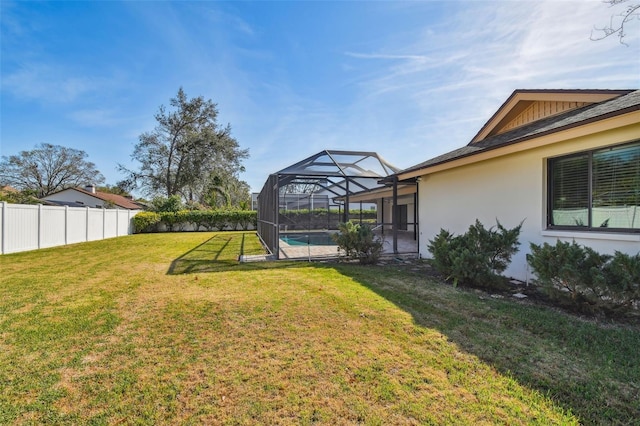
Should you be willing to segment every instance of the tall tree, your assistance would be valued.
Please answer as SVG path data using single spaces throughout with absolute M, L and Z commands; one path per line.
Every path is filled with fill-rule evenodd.
M 187 201 L 197 201 L 202 199 L 213 178 L 234 175 L 243 170 L 242 160 L 248 157 L 248 151 L 241 149 L 236 139 L 232 137 L 230 126 L 221 127 L 217 121 L 218 112 L 216 104 L 201 97 L 188 99 L 181 87 L 175 97 L 170 100 L 170 112 L 162 105 L 155 117 L 158 124 L 153 131 L 142 133 L 131 157 L 141 164 L 137 170 L 129 170 L 120 164 L 119 169 L 127 175 L 127 180 L 149 195 L 162 195 L 168 197 L 178 195 Z
M 223 178 L 216 176 L 210 183 L 205 192 L 203 198 L 199 201 L 200 203 L 214 208 L 227 207 L 238 207 L 243 203 L 250 202 L 251 199 L 250 188 L 248 184 L 234 176 Z
M 84 151 L 61 146 L 44 143 L 29 151 L 22 151 L 17 155 L 3 156 L 0 165 L 0 184 L 5 185 L 10 185 L 20 190 L 33 190 L 39 198 L 69 187 L 83 186 L 87 184 L 98 184 L 104 182 L 104 177 L 95 167 L 94 163 L 87 161 L 87 155 Z
M 95 189 L 100 192 L 113 194 L 122 196 L 126 197 L 130 197 L 131 195 L 127 189 L 127 188 L 123 186 L 119 182 L 114 185 L 111 185 L 107 184 L 104 186 L 99 186 Z

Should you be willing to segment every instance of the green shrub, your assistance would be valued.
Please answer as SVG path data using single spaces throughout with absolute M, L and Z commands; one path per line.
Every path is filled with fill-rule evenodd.
M 383 241 L 373 233 L 372 228 L 366 224 L 354 224 L 353 222 L 339 223 L 339 232 L 331 236 L 342 251 L 343 249 L 347 257 L 352 258 L 356 258 L 363 264 L 374 264 L 378 261 L 383 250 Z
M 442 275 L 447 279 L 449 279 L 453 271 L 453 254 L 458 251 L 459 239 L 457 238 L 447 230 L 441 229 L 439 233 L 435 236 L 433 240 L 429 240 L 427 248 L 432 257 L 430 264 Z
M 204 230 L 208 230 L 207 225 L 206 214 L 207 212 L 203 210 L 189 210 L 188 213 L 187 221 L 193 225 L 196 232 L 204 228 Z
M 162 212 L 177 212 L 183 209 L 183 205 L 180 196 L 175 195 L 168 197 L 156 197 L 152 199 L 151 206 L 151 210 L 159 213 Z
M 229 226 L 234 230 L 239 230 L 240 227 L 243 227 L 244 219 L 243 212 L 238 210 L 228 210 L 230 211 L 226 211 L 228 219 Z M 248 227 L 248 224 L 244 225 Z
M 242 230 L 248 230 L 251 225 L 256 229 L 257 223 L 257 213 L 253 211 L 245 210 L 235 210 L 235 219 Z
M 153 212 L 140 212 L 133 217 L 133 223 L 134 233 L 140 233 L 153 232 L 157 230 L 157 226 L 160 221 L 160 214 Z
M 582 312 L 611 314 L 637 308 L 640 301 L 640 254 L 632 256 L 616 251 L 614 256 L 600 254 L 590 248 L 558 240 L 555 245 L 545 243 L 541 246 L 531 243 L 531 254 L 527 254 L 527 260 L 537 278 L 536 282 L 553 301 L 563 305 L 568 305 Z
M 614 255 L 608 263 L 604 266 L 603 271 L 608 287 L 609 295 L 622 309 L 640 308 L 640 253 L 632 256 L 616 251 Z
M 431 263 L 438 272 L 444 276 L 446 280 L 452 280 L 454 284 L 473 285 L 484 287 L 493 287 L 500 286 L 503 280 L 500 275 L 508 266 L 513 255 L 517 253 L 519 244 L 518 239 L 522 225 L 522 223 L 512 229 L 505 229 L 498 220 L 496 226 L 486 229 L 477 219 L 475 224 L 470 226 L 465 234 L 456 236 L 441 228 L 439 233 L 434 239 L 429 241 L 428 250 L 432 256 Z
M 347 257 L 354 257 L 356 253 L 356 249 L 358 237 L 358 229 L 359 225 L 357 225 L 351 222 L 345 223 L 339 223 L 339 233 L 332 235 L 332 239 L 335 241 L 339 248 L 344 251 Z
M 146 212 L 138 214 L 136 217 L 143 215 L 139 220 L 141 225 L 136 225 L 136 232 L 148 232 L 157 231 L 157 226 L 163 224 L 168 232 L 177 231 L 183 231 L 190 227 L 197 231 L 203 229 L 209 231 L 221 231 L 226 228 L 247 230 L 251 226 L 255 227 L 257 223 L 257 212 L 253 211 L 237 210 L 182 210 L 177 212 Z M 151 221 L 148 225 L 145 221 Z
M 178 229 L 177 224 L 179 224 L 179 218 L 175 212 L 169 211 L 159 213 L 161 223 L 166 226 L 168 233 Z
M 227 226 L 227 219 L 226 212 L 218 211 L 215 210 L 208 212 L 208 222 L 211 228 L 211 229 L 221 231 Z
M 330 211 L 325 208 L 317 208 L 312 210 L 306 209 L 281 209 L 279 213 L 286 216 L 293 218 L 299 216 L 305 216 L 310 214 L 316 216 L 326 216 L 327 214 L 336 215 L 343 212 L 336 209 L 331 209 Z M 349 215 L 355 218 L 358 217 L 358 219 L 362 213 L 362 218 L 373 219 L 377 219 L 377 212 L 374 210 L 362 210 L 362 211 L 354 209 L 350 209 Z

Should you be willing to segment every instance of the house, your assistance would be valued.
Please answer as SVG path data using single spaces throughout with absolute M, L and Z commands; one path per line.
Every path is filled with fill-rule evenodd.
M 41 199 L 41 200 L 53 205 L 65 205 L 75 207 L 110 208 L 115 208 L 133 210 L 140 210 L 144 207 L 137 203 L 130 198 L 115 194 L 96 191 L 95 185 L 87 185 L 84 189 L 80 188 L 68 188 L 46 196 Z
M 506 227 L 513 227 L 523 222 L 520 238 L 520 249 L 505 274 L 522 280 L 529 280 L 529 271 L 526 259 L 530 242 L 555 244 L 556 240 L 573 241 L 603 253 L 619 251 L 634 255 L 640 251 L 640 90 L 516 90 L 478 132 L 468 145 L 398 172 L 394 177 L 397 185 L 415 182 L 416 204 L 419 232 L 418 240 L 419 252 L 422 257 L 428 257 L 427 244 L 442 228 L 457 234 L 464 233 L 477 218 L 487 227 L 495 225 L 497 219 Z

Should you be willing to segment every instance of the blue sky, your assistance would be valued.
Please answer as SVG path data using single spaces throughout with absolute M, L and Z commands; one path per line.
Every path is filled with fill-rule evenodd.
M 118 163 L 135 168 L 129 157 L 140 134 L 155 127 L 154 113 L 183 87 L 189 97 L 202 96 L 218 103 L 220 124 L 231 124 L 234 137 L 251 152 L 242 177 L 258 192 L 269 174 L 323 149 L 375 150 L 391 163 L 403 169 L 466 144 L 515 89 L 558 88 L 626 89 L 640 87 L 640 21 L 628 27 L 627 48 L 613 38 L 593 42 L 589 39 L 593 26 L 604 26 L 616 10 L 598 1 L 509 1 L 315 2 L 107 1 L 1 2 L 1 78 L 0 155 L 12 155 L 45 142 L 84 150 L 111 185 L 122 178 L 115 168 Z

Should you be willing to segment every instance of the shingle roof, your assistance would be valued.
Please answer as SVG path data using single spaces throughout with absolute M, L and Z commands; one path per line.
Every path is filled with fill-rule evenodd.
M 591 104 L 608 100 L 624 95 L 628 94 L 634 90 L 584 89 L 518 89 L 513 92 L 494 114 L 482 127 L 478 132 L 470 141 L 476 142 L 489 136 L 484 131 L 494 129 L 494 126 L 500 123 L 500 117 L 504 118 L 504 114 L 509 111 L 511 103 L 518 100 L 522 101 L 543 100 L 552 100 L 559 95 L 567 98 L 574 102 L 586 102 Z
M 97 191 L 93 194 L 87 191 L 83 191 L 91 195 L 95 196 L 102 199 L 113 203 L 123 208 L 136 210 L 141 208 L 141 206 L 130 199 L 126 197 L 120 195 L 109 193 L 99 192 Z
M 67 188 L 57 193 L 69 190 L 74 190 L 101 200 L 110 202 L 121 208 L 132 210 L 138 210 L 143 209 L 141 205 L 126 197 L 119 195 L 97 191 L 94 193 L 85 190 L 81 188 Z M 48 196 L 54 195 L 53 193 Z M 56 201 L 54 200 L 48 200 L 51 201 Z
M 403 170 L 397 174 L 401 174 L 423 169 L 490 150 L 517 143 L 570 128 L 622 114 L 640 110 L 640 90 L 635 90 L 625 95 L 606 101 L 586 106 L 560 114 L 541 119 L 504 133 L 492 136 L 480 141 L 441 155 Z

